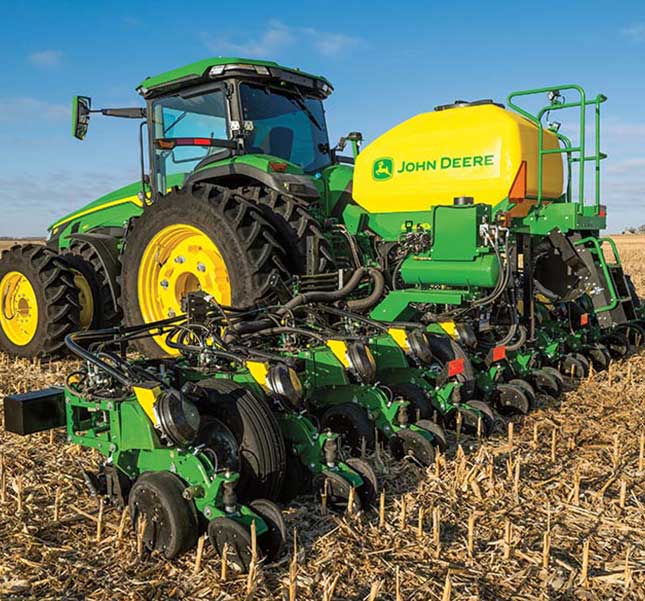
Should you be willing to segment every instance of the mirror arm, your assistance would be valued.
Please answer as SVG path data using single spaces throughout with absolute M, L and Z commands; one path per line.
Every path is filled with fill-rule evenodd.
M 105 116 L 106 116 L 135 119 L 146 118 L 146 112 L 145 108 L 113 108 L 93 110 L 89 112 L 96 113 L 100 113 Z

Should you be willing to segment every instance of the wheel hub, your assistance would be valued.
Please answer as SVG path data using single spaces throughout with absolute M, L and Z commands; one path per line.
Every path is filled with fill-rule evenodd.
M 38 306 L 34 288 L 27 278 L 20 272 L 14 271 L 6 274 L 0 282 L 0 325 L 5 334 L 14 345 L 23 346 L 27 345 L 35 336 L 38 324 Z
M 192 292 L 202 290 L 212 295 L 223 304 L 231 304 L 231 287 L 228 270 L 220 250 L 208 235 L 196 227 L 184 224 L 175 224 L 164 228 L 153 236 L 142 255 L 138 273 L 138 298 L 142 316 L 145 322 L 151 322 L 173 317 L 182 313 L 182 299 Z M 177 353 L 166 346 L 161 336 L 156 342 L 169 353 Z

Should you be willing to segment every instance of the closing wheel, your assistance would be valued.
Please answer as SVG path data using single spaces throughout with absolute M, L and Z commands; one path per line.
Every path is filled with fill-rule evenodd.
M 239 451 L 240 478 L 236 488 L 237 496 L 244 502 L 257 498 L 276 499 L 281 490 L 286 468 L 286 451 L 280 428 L 273 413 L 265 401 L 256 397 L 246 388 L 229 380 L 219 379 L 208 379 L 199 382 L 199 386 L 205 393 L 204 397 L 195 401 L 203 420 L 214 419 L 224 424 L 237 443 Z M 231 446 L 232 442 L 224 430 L 219 430 L 216 438 L 221 450 Z M 234 460 L 234 451 L 229 451 L 228 460 Z
M 340 435 L 342 443 L 348 445 L 353 452 L 361 451 L 362 441 L 365 440 L 365 444 L 368 450 L 374 448 L 375 440 L 375 435 L 373 425 L 365 408 L 352 403 L 345 403 L 330 407 L 321 415 L 321 429 L 324 430 L 328 429 Z
M 607 348 L 602 343 L 594 343 L 587 351 L 587 355 L 595 371 L 602 371 L 607 369 L 611 361 L 611 355 Z
M 198 527 L 197 514 L 193 504 L 182 497 L 184 486 L 178 476 L 169 472 L 161 472 L 146 472 L 136 480 L 129 494 L 128 505 L 135 533 L 138 532 L 139 525 L 143 519 L 143 543 L 147 549 L 161 552 L 166 558 L 171 559 L 186 551 L 196 543 L 198 535 Z
M 313 481 L 313 488 L 317 495 L 319 500 L 326 490 L 327 496 L 327 506 L 336 511 L 346 511 L 349 506 L 349 501 L 351 486 L 350 482 L 337 472 L 327 470 L 314 476 Z M 355 490 L 352 512 L 360 511 L 362 504 L 362 500 L 358 490 Z
M 423 388 L 411 383 L 405 382 L 386 386 L 394 396 L 409 402 L 408 409 L 408 414 L 412 422 L 418 419 L 431 419 L 433 411 L 432 405 Z
M 536 392 L 534 388 L 530 383 L 523 379 L 519 378 L 514 378 L 510 380 L 509 379 L 508 384 L 521 388 L 524 391 L 528 398 L 532 409 L 534 408 L 536 403 Z
M 420 432 L 407 429 L 401 429 L 393 436 L 389 440 L 391 451 L 395 459 L 400 460 L 404 458 L 408 458 L 422 466 L 426 467 L 433 464 L 435 456 L 434 446 L 430 440 Z
M 533 372 L 535 388 L 543 394 L 547 394 L 555 398 L 561 395 L 564 389 L 564 380 L 562 375 L 559 370 L 551 366 L 543 366 Z
M 495 393 L 495 401 L 497 410 L 503 415 L 526 414 L 529 412 L 531 405 L 528 396 L 522 388 L 509 384 L 498 384 Z
M 279 559 L 286 543 L 287 534 L 286 525 L 281 510 L 276 504 L 269 500 L 265 499 L 257 499 L 249 503 L 249 507 L 264 520 L 268 527 L 267 531 L 258 537 L 257 541 L 263 553 L 271 563 Z
M 490 436 L 494 430 L 495 424 L 495 416 L 492 409 L 486 402 L 478 400 L 472 400 L 459 407 L 462 417 L 462 427 L 467 433 L 476 434 L 479 426 L 480 427 L 482 436 Z
M 441 452 L 445 452 L 448 447 L 448 442 L 446 434 L 442 426 L 428 419 L 421 419 L 416 422 L 415 425 L 429 432 L 433 435 L 435 445 Z
M 589 372 L 589 361 L 581 353 L 569 353 L 563 357 L 560 363 L 560 371 L 563 377 L 578 380 L 587 376 Z
M 243 572 L 247 572 L 251 563 L 252 557 L 252 543 L 250 531 L 242 524 L 230 518 L 224 517 L 217 517 L 210 522 L 208 526 L 208 538 L 218 555 L 222 557 L 226 547 L 226 561 L 235 566 Z
M 160 200 L 145 208 L 141 216 L 131 220 L 122 256 L 121 301 L 126 326 L 152 322 L 181 314 L 183 298 L 190 292 L 202 290 L 212 295 L 219 303 L 238 307 L 253 306 L 258 302 L 276 298 L 277 284 L 285 273 L 284 251 L 277 241 L 275 230 L 245 196 L 245 189 L 233 190 L 202 183 L 171 191 Z M 167 346 L 163 336 L 138 340 L 138 349 L 150 357 L 178 353 Z
M 379 487 L 377 475 L 370 463 L 362 458 L 352 457 L 347 459 L 345 463 L 361 476 L 363 484 L 357 491 L 361 501 L 362 506 L 366 508 L 373 507 L 375 504 L 379 494 Z
M 622 324 L 616 328 L 618 331 L 625 335 L 630 346 L 634 349 L 638 349 L 642 345 L 645 340 L 645 329 L 639 324 L 635 322 L 626 324 Z
M 64 340 L 67 334 L 79 329 L 80 313 L 78 290 L 74 283 L 74 274 L 53 250 L 41 245 L 27 244 L 15 246 L 3 253 L 0 262 L 0 350 L 12 355 L 23 357 L 50 356 L 59 354 L 65 350 Z
M 615 331 L 603 337 L 601 341 L 608 349 L 613 359 L 620 359 L 626 356 L 629 351 L 630 347 L 629 341 L 624 333 L 619 331 Z

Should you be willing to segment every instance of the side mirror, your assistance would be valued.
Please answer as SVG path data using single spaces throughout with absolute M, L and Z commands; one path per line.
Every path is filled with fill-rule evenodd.
M 91 98 L 84 96 L 74 96 L 72 100 L 72 133 L 74 137 L 82 141 L 86 135 L 89 125 L 91 106 Z

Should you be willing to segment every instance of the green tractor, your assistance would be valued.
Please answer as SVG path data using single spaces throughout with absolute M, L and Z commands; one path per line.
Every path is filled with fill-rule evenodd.
M 603 156 L 598 146 L 588 153 L 584 140 L 586 108 L 595 108 L 597 130 L 602 95 L 590 100 L 579 86 L 545 88 L 510 95 L 511 111 L 491 101 L 457 102 L 402 122 L 359 152 L 361 135 L 355 132 L 330 145 L 322 103 L 333 90 L 327 79 L 270 62 L 216 57 L 145 79 L 138 87 L 146 108 L 93 109 L 89 97 L 74 97 L 73 134 L 84 139 L 92 113 L 140 120 L 141 180 L 105 196 L 52 224 L 47 247 L 23 246 L 5 252 L 0 262 L 0 349 L 17 356 L 54 355 L 64 349 L 64 337 L 75 329 L 150 323 L 180 315 L 185 296 L 200 289 L 209 293 L 220 305 L 240 308 L 284 303 L 296 295 L 318 295 L 379 321 L 422 323 L 438 335 L 449 336 L 475 356 L 501 345 L 527 355 L 513 360 L 530 375 L 545 361 L 538 347 L 532 348 L 539 328 L 534 299 L 540 294 L 566 303 L 588 294 L 603 331 L 639 318 L 622 269 L 611 267 L 593 245 L 606 221 L 606 211 L 599 199 L 598 176 L 594 203 L 584 199 L 584 169 L 580 169 L 577 199 L 572 191 L 572 169 L 591 160 L 598 170 Z M 582 139 L 575 145 L 559 132 L 557 124 L 543 124 L 544 115 L 563 109 L 580 110 Z M 550 103 L 535 116 L 518 105 L 518 97 L 547 92 Z M 150 357 L 174 353 L 161 337 L 141 339 L 138 349 Z M 144 136 L 148 136 L 148 170 L 145 166 Z M 562 92 L 579 95 L 577 101 L 565 101 Z M 351 158 L 340 155 L 349 142 L 353 151 Z

